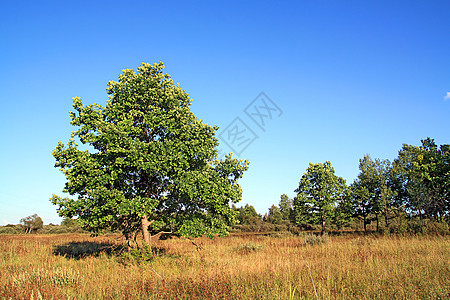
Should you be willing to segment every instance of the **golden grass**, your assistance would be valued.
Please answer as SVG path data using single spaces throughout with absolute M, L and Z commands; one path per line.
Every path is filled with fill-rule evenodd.
M 307 245 L 303 237 L 277 237 L 250 235 L 237 235 L 213 240 L 199 239 L 203 249 L 198 252 L 189 240 L 177 238 L 163 241 L 155 241 L 153 246 L 165 251 L 149 263 L 137 264 L 128 262 L 119 255 L 107 251 L 108 247 L 124 245 L 121 236 L 104 236 L 95 238 L 80 234 L 76 235 L 0 235 L 0 299 L 315 299 L 342 299 L 450 299 L 450 237 L 388 237 L 341 236 L 329 237 L 327 244 Z M 72 258 L 61 254 L 77 252 Z

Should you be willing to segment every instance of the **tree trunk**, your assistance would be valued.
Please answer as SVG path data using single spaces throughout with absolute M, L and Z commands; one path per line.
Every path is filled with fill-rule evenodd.
M 129 253 L 131 250 L 131 249 L 135 248 L 137 244 L 136 241 L 136 234 L 134 231 L 133 233 L 127 234 L 125 236 L 127 241 L 128 251 Z
M 389 228 L 389 219 L 387 211 L 385 213 L 385 228 Z
M 323 217 L 322 215 L 322 230 L 321 234 L 323 235 L 325 232 L 325 227 L 326 223 L 324 218 Z
M 376 232 L 379 232 L 379 217 L 377 213 L 376 216 Z
M 151 244 L 151 236 L 149 231 L 148 228 L 151 223 L 147 218 L 147 216 L 143 216 L 141 220 L 142 226 L 143 238 L 145 243 L 147 244 Z
M 366 215 L 364 215 L 363 219 L 364 229 L 365 234 L 367 231 L 367 226 Z

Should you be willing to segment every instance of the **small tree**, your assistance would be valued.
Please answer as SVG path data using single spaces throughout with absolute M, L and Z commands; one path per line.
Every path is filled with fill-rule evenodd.
M 326 223 L 330 221 L 333 217 L 335 209 L 339 202 L 345 199 L 346 184 L 344 179 L 335 175 L 334 170 L 329 161 L 315 164 L 310 163 L 305 174 L 300 178 L 299 187 L 294 191 L 298 193 L 294 201 L 294 209 L 296 210 L 297 222 L 300 225 L 304 225 L 305 223 L 320 224 L 322 228 L 322 235 L 326 230 Z
M 362 214 L 365 223 L 370 219 L 366 219 L 369 215 L 373 215 L 376 221 L 378 232 L 380 227 L 380 217 L 384 216 L 386 225 L 388 225 L 389 217 L 389 213 L 393 205 L 393 193 L 390 188 L 391 166 L 390 162 L 388 160 L 372 159 L 369 155 L 365 155 L 360 161 L 359 167 L 360 173 L 353 184 L 354 202 L 356 211 Z
M 43 228 L 43 220 L 36 214 L 34 214 L 32 215 L 21 219 L 20 222 L 24 227 L 25 229 L 25 233 L 29 234 L 27 233 L 35 232 L 38 230 Z
M 290 222 L 293 221 L 294 214 L 293 207 L 293 199 L 289 198 L 286 194 L 282 194 L 280 197 L 279 207 L 283 217 L 283 219 Z
M 281 225 L 285 223 L 283 217 L 283 215 L 279 207 L 275 205 L 272 205 L 269 209 L 266 219 L 266 221 L 272 224 L 279 225 Z
M 352 200 L 352 204 L 355 216 L 363 219 L 363 223 L 364 231 L 367 232 L 367 226 L 370 222 L 369 215 L 371 214 L 371 210 L 370 195 L 369 191 L 366 186 L 361 185 L 360 180 L 355 180 L 350 187 Z
M 263 218 L 260 214 L 259 215 L 253 205 L 246 204 L 243 206 L 238 208 L 233 205 L 233 208 L 237 213 L 236 217 L 239 222 L 240 225 L 248 225 L 259 221 Z
M 67 227 L 70 228 L 77 227 L 79 226 L 77 220 L 75 219 L 70 218 L 66 217 L 64 217 L 62 223 L 61 221 L 61 226 Z
M 410 212 L 418 214 L 421 218 L 425 216 L 440 221 L 444 221 L 445 217 L 449 217 L 450 207 L 450 145 L 442 145 L 438 147 L 432 138 L 428 138 L 422 141 L 422 146 L 414 146 L 405 144 L 399 152 L 398 158 L 394 162 L 394 172 L 397 183 L 395 187 L 396 193 L 403 196 L 402 200 Z
M 352 203 L 351 192 L 350 188 L 346 187 L 342 197 L 336 204 L 334 211 L 332 222 L 335 226 L 339 229 L 350 226 L 354 220 L 353 215 L 354 217 L 354 211 Z
M 186 92 L 174 83 L 170 76 L 162 72 L 164 66 L 161 62 L 153 65 L 142 63 L 137 72 L 125 69 L 117 82 L 109 81 L 107 91 L 109 98 L 105 107 L 95 104 L 84 106 L 80 98 L 73 98 L 74 112 L 70 112 L 71 124 L 78 127 L 66 146 L 61 141 L 53 152 L 57 167 L 63 171 L 67 180 L 64 191 L 77 198 L 62 198 L 55 195 L 50 199 L 58 208 L 59 215 L 70 218 L 76 216 L 83 229 L 98 233 L 104 229 L 121 230 L 130 241 L 140 229 L 143 234 L 145 242 L 150 243 L 151 236 L 163 233 L 192 237 L 222 235 L 228 234 L 228 226 L 235 222 L 235 213 L 229 205 L 240 201 L 242 193 L 238 180 L 248 168 L 248 162 L 236 159 L 230 154 L 223 160 L 217 160 L 218 141 L 214 132 L 219 128 L 206 125 L 190 111 L 191 100 Z M 77 140 L 85 145 L 82 150 L 78 147 Z

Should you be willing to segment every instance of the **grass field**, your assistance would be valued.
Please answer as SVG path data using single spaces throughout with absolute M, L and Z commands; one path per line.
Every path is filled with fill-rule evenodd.
M 310 236 L 258 235 L 234 235 L 213 240 L 204 239 L 198 240 L 202 249 L 198 250 L 189 240 L 176 238 L 163 241 L 155 241 L 153 245 L 159 253 L 154 259 L 139 263 L 120 254 L 125 241 L 118 235 L 95 237 L 80 234 L 76 235 L 0 235 L 0 299 L 316 299 L 450 299 L 450 238 L 429 236 L 417 237 L 345 235 L 330 236 L 324 244 Z

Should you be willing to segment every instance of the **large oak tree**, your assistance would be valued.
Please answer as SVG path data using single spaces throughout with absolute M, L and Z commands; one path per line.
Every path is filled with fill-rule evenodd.
M 191 112 L 190 107 L 192 100 L 182 88 L 174 84 L 169 75 L 162 72 L 164 66 L 161 62 L 153 65 L 144 63 L 136 71 L 125 69 L 117 81 L 109 81 L 107 91 L 109 98 L 105 107 L 98 104 L 84 105 L 79 97 L 73 99 L 74 112 L 70 113 L 72 125 L 77 127 L 66 146 L 60 141 L 53 153 L 56 160 L 56 167 L 61 169 L 67 179 L 63 192 L 74 196 L 65 198 L 55 195 L 50 199 L 58 208 L 59 215 L 67 217 L 77 217 L 83 228 L 97 233 L 105 229 L 121 230 L 129 240 L 141 229 L 147 244 L 152 235 L 163 233 L 180 235 L 190 237 L 225 235 L 229 226 L 235 221 L 235 213 L 229 204 L 239 202 L 243 193 L 237 181 L 248 168 L 248 162 L 236 159 L 230 154 L 223 160 L 217 160 L 218 141 L 214 134 L 218 128 L 204 123 Z

